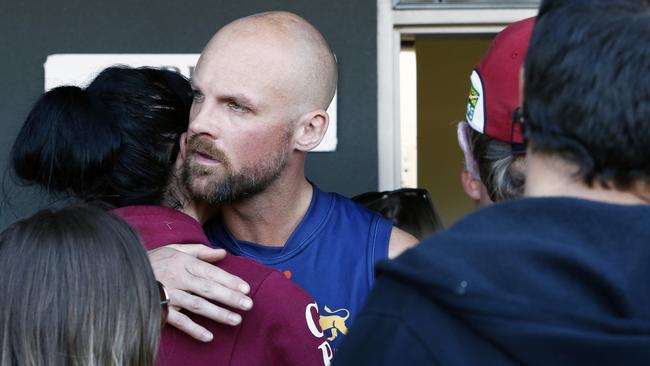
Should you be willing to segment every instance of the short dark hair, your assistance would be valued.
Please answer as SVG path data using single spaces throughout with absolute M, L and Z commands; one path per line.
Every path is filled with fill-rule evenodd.
M 101 72 L 86 89 L 73 86 L 59 87 L 44 93 L 32 109 L 16 139 L 11 152 L 11 164 L 17 177 L 27 184 L 38 184 L 51 193 L 71 193 L 84 200 L 99 200 L 118 207 L 133 205 L 161 203 L 171 177 L 173 164 L 178 152 L 180 135 L 187 130 L 192 99 L 190 82 L 179 74 L 170 71 L 146 68 L 111 67 Z
M 2 273 L 0 284 L 0 365 L 153 365 L 160 332 L 160 300 L 154 276 L 144 247 L 132 229 L 122 220 L 97 208 L 85 206 L 74 206 L 57 211 L 45 210 L 12 225 L 0 234 L 0 266 Z
M 372 192 L 367 192 L 353 197 L 352 200 L 362 205 L 371 210 L 379 213 L 385 218 L 392 221 L 394 226 L 409 233 L 418 239 L 422 239 L 427 236 L 435 232 L 443 229 L 442 221 L 435 208 L 427 190 L 422 188 L 403 188 L 394 191 Z
M 524 107 L 526 136 L 535 152 L 559 156 L 576 164 L 580 168 L 576 175 L 589 185 L 597 182 L 609 187 L 610 182 L 617 188 L 626 189 L 639 180 L 649 181 L 650 174 L 650 2 L 646 0 L 545 0 L 540 7 L 525 64 L 525 96 Z

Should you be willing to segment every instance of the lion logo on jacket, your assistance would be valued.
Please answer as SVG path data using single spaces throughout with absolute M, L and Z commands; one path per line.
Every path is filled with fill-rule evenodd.
M 321 327 L 322 331 L 330 335 L 326 338 L 331 341 L 337 338 L 339 332 L 345 335 L 348 331 L 346 324 L 347 319 L 350 317 L 350 312 L 346 309 L 338 309 L 333 311 L 327 306 L 325 306 L 324 309 L 326 313 L 331 315 L 320 315 L 319 323 Z M 345 314 L 343 316 L 339 315 L 341 313 Z

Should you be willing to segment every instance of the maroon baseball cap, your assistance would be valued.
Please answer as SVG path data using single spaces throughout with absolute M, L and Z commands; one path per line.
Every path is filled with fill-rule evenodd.
M 514 23 L 507 27 L 496 36 L 487 52 L 471 74 L 471 84 L 466 116 L 467 123 L 475 130 L 499 141 L 514 144 L 523 144 L 524 140 L 521 125 L 513 122 L 513 113 L 519 105 L 519 88 L 520 70 L 525 58 L 534 24 L 535 18 L 531 17 Z

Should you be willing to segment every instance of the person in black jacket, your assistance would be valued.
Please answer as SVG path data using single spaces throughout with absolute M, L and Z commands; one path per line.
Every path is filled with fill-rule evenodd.
M 541 4 L 524 67 L 523 127 L 528 140 L 525 199 L 497 203 L 471 215 L 393 260 L 377 265 L 377 284 L 334 360 L 337 365 L 650 365 L 650 247 L 647 235 L 650 224 L 650 6 L 649 0 L 546 0 Z

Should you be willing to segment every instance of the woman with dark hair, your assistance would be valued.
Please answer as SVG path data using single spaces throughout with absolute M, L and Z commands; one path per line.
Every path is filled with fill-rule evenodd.
M 407 232 L 420 240 L 444 228 L 438 213 L 434 206 L 429 194 L 427 190 L 422 188 L 404 188 L 391 191 L 375 192 L 368 192 L 352 197 L 352 200 L 362 205 L 371 210 L 378 212 L 385 218 L 392 221 L 394 226 L 399 228 Z
M 178 152 L 179 136 L 186 131 L 188 115 L 192 100 L 192 92 L 188 82 L 180 75 L 169 71 L 146 68 L 136 69 L 112 67 L 105 70 L 85 89 L 74 86 L 64 86 L 52 89 L 41 97 L 31 111 L 17 137 L 11 152 L 12 167 L 22 182 L 38 184 L 50 193 L 69 193 L 85 201 L 97 200 L 119 207 L 134 205 L 162 203 L 172 172 L 171 168 Z
M 154 365 L 161 324 L 161 306 L 158 288 L 145 251 L 133 230 L 119 218 L 92 207 L 76 206 L 55 212 L 46 210 L 15 223 L 0 234 L 0 267 L 3 273 L 0 285 L 0 365 L 43 365 Z
M 147 249 L 154 250 L 173 243 L 192 243 L 210 245 L 200 225 L 212 214 L 209 208 L 197 205 L 188 197 L 176 176 L 180 137 L 187 129 L 192 97 L 190 84 L 183 76 L 169 71 L 146 68 L 137 69 L 112 67 L 105 70 L 85 89 L 67 86 L 53 89 L 43 95 L 29 115 L 12 148 L 12 166 L 17 176 L 27 183 L 35 183 L 55 194 L 69 194 L 86 201 L 99 201 L 114 208 L 113 213 L 124 219 L 139 232 Z M 231 309 L 238 318 L 226 325 L 198 316 L 191 319 L 214 335 L 216 342 L 204 343 L 193 340 L 176 328 L 164 327 L 158 359 L 160 364 L 217 364 L 248 365 L 261 364 L 308 365 L 323 364 L 329 346 L 317 326 L 318 316 L 312 299 L 300 288 L 279 272 L 247 259 L 228 255 L 219 262 L 219 268 L 243 279 L 250 285 L 250 296 L 257 306 L 248 312 L 243 322 L 234 304 Z M 179 308 L 192 309 L 193 302 L 183 303 L 171 288 L 170 318 L 180 319 L 176 325 L 188 323 L 189 319 Z M 154 272 L 166 270 L 154 265 Z

